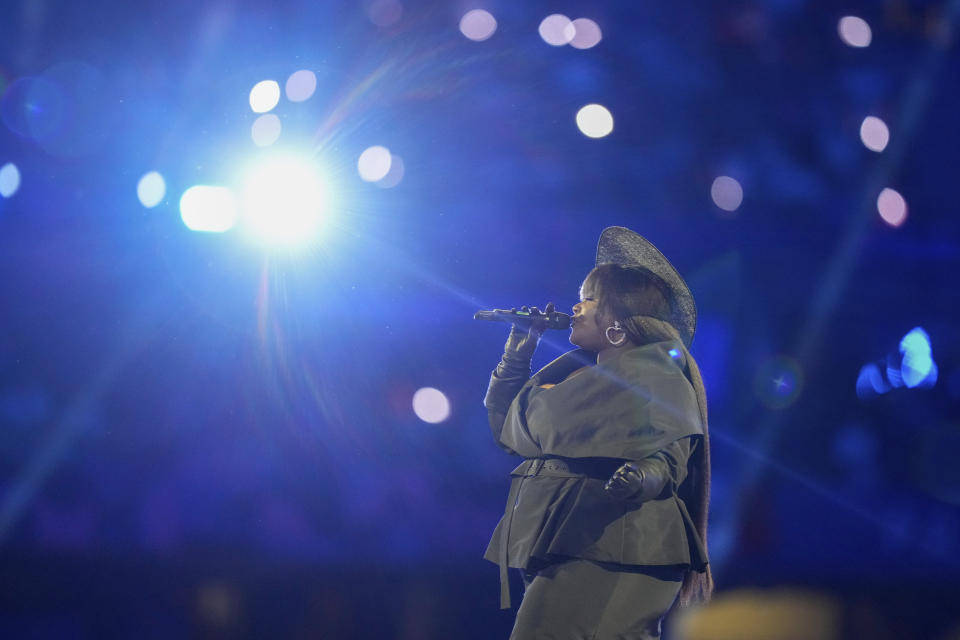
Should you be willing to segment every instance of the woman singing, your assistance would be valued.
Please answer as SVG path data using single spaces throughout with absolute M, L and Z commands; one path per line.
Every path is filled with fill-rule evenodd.
M 521 569 L 526 588 L 510 639 L 659 639 L 662 619 L 675 604 L 708 600 L 713 587 L 705 549 L 710 466 L 705 392 L 699 370 L 688 350 L 697 324 L 694 300 L 683 278 L 652 244 L 627 228 L 610 227 L 601 234 L 595 267 L 585 278 L 573 316 L 570 342 L 577 347 L 530 377 L 530 362 L 544 327 L 534 324 L 527 332 L 513 326 L 502 360 L 493 373 L 485 401 L 494 437 L 503 448 L 526 459 L 513 472 L 506 510 L 484 556 L 501 566 L 501 606 L 509 607 L 508 567 Z

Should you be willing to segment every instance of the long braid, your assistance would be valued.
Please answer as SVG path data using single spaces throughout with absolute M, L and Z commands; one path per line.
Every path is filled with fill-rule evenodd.
M 623 322 L 623 327 L 629 338 L 638 345 L 667 340 L 674 340 L 681 347 L 687 366 L 686 374 L 694 389 L 696 396 L 703 429 L 703 438 L 702 445 L 695 453 L 695 463 L 692 468 L 694 509 L 693 521 L 705 546 L 707 542 L 707 526 L 709 510 L 710 482 L 710 449 L 706 394 L 701 374 L 698 365 L 682 341 L 676 329 L 669 322 L 649 316 L 636 315 L 626 318 Z M 682 607 L 699 602 L 709 601 L 713 590 L 713 581 L 712 572 L 708 564 L 704 573 L 691 569 L 686 572 L 678 599 L 678 605 Z

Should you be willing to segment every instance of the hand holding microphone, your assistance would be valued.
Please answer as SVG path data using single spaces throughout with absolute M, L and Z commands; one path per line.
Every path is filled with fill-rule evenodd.
M 554 304 L 549 302 L 542 313 L 535 307 L 523 307 L 518 311 L 515 307 L 509 311 L 498 310 L 477 312 L 474 317 L 480 319 L 499 321 L 508 321 L 512 323 L 511 330 L 506 343 L 504 355 L 497 369 L 498 377 L 529 376 L 531 360 L 544 330 L 549 326 L 552 318 L 555 324 L 564 320 L 558 316 L 566 316 L 567 326 L 569 326 L 569 316 L 554 311 Z

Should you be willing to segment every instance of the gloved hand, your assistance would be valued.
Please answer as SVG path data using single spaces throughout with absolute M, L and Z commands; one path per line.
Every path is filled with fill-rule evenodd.
M 614 497 L 620 499 L 629 499 L 637 496 L 644 490 L 644 473 L 635 462 L 626 462 L 618 468 L 607 482 L 604 487 L 607 492 Z
M 538 320 L 527 326 L 513 324 L 505 346 L 504 354 L 496 372 L 498 377 L 511 377 L 524 376 L 529 377 L 531 360 L 547 324 L 544 320 Z M 547 314 L 554 312 L 554 304 L 549 302 L 542 313 Z M 529 308 L 525 306 L 520 310 L 535 313 L 540 313 L 537 307 Z M 516 311 L 515 307 L 510 311 Z

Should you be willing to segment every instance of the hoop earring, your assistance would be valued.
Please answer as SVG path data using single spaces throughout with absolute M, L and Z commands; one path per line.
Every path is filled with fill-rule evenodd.
M 618 341 L 613 340 L 610 336 L 610 331 L 623 331 L 619 321 L 615 321 L 613 325 L 606 328 L 605 332 L 605 336 L 609 343 L 614 346 L 621 346 L 626 340 L 626 334 L 621 335 Z

